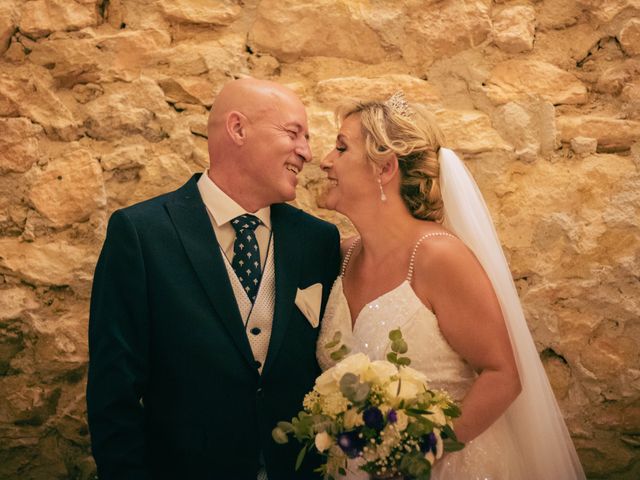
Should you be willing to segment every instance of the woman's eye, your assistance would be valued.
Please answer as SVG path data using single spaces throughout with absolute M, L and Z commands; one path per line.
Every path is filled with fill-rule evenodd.
M 287 130 L 287 132 L 292 139 L 295 139 L 297 136 L 297 132 L 292 130 Z
M 336 149 L 337 151 L 342 153 L 342 152 L 346 151 L 346 147 L 342 146 L 336 146 Z

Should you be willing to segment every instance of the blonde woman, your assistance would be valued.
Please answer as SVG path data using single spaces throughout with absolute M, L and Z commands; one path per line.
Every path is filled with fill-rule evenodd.
M 432 387 L 445 389 L 462 404 L 462 414 L 454 424 L 458 439 L 467 445 L 461 452 L 447 454 L 434 466 L 433 480 L 498 479 L 580 479 L 585 477 L 525 322 L 515 288 L 486 206 L 471 176 L 455 153 L 442 147 L 442 135 L 422 105 L 409 105 L 400 94 L 383 103 L 364 103 L 339 110 L 340 128 L 335 147 L 321 163 L 331 185 L 325 199 L 326 206 L 349 217 L 359 234 L 343 242 L 343 267 L 330 295 L 318 343 L 317 356 L 323 370 L 334 365 L 323 346 L 338 330 L 352 353 L 365 352 L 372 360 L 385 359 L 390 329 L 401 328 L 408 345 L 413 367 L 426 373 Z M 349 466 L 348 479 L 368 478 L 354 459 Z

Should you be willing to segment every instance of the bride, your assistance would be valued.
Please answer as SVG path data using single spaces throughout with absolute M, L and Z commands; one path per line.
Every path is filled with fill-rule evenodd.
M 343 264 L 328 301 L 318 342 L 317 359 L 324 370 L 334 365 L 325 346 L 338 330 L 351 353 L 364 352 L 373 360 L 384 359 L 388 349 L 388 332 L 400 327 L 408 345 L 413 367 L 426 373 L 431 388 L 447 390 L 462 405 L 462 414 L 453 425 L 459 440 L 467 445 L 462 451 L 447 454 L 433 466 L 432 480 L 497 479 L 583 479 L 582 469 L 524 319 L 515 288 L 486 206 L 471 176 L 455 153 L 442 147 L 441 135 L 424 106 L 407 104 L 400 93 L 383 103 L 368 102 L 338 111 L 341 124 L 335 147 L 320 163 L 331 184 L 325 198 L 326 207 L 347 215 L 360 235 L 343 242 Z M 368 478 L 366 473 L 358 470 L 358 459 L 350 461 L 347 476 L 351 480 Z

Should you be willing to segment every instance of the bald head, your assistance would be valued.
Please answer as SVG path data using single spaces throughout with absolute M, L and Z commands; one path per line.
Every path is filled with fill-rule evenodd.
M 252 118 L 278 108 L 281 102 L 297 102 L 301 106 L 303 105 L 293 91 L 275 82 L 250 78 L 244 78 L 227 82 L 219 93 L 211 109 L 208 121 L 208 134 L 215 136 L 219 128 L 223 127 L 229 113 L 236 111 L 244 113 L 247 117 Z
M 308 142 L 308 128 L 305 107 L 293 91 L 274 82 L 249 78 L 230 81 L 222 88 L 211 109 L 208 124 L 208 142 L 210 162 L 209 176 L 226 193 L 249 211 L 249 207 L 262 207 L 270 204 L 294 199 L 297 176 L 306 162 L 311 161 L 311 153 Z

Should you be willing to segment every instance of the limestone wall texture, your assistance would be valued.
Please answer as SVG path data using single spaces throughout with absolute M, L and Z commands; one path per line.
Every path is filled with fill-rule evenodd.
M 348 98 L 384 98 L 401 88 L 411 100 L 427 103 L 437 116 L 450 142 L 474 173 L 492 211 L 521 296 L 531 330 L 590 479 L 637 479 L 640 471 L 640 0 L 219 0 L 0 0 L 0 479 L 87 479 L 95 476 L 85 415 L 88 301 L 93 270 L 111 211 L 176 187 L 207 165 L 206 116 L 217 91 L 226 80 L 246 75 L 277 80 L 296 90 L 308 106 L 315 161 L 304 169 L 296 205 L 338 223 L 345 235 L 352 230 L 346 219 L 319 208 L 316 199 L 324 179 L 317 162 L 331 146 L 335 133 L 332 110 Z

